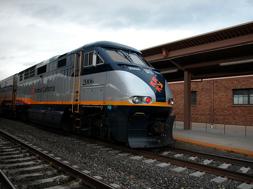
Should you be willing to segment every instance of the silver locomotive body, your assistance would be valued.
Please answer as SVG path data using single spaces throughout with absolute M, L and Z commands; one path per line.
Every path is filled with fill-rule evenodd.
M 140 52 L 133 48 L 110 42 L 98 42 L 92 44 L 86 45 L 78 49 L 60 56 L 57 56 L 34 66 L 15 75 L 16 85 L 14 82 L 12 89 L 17 88 L 11 92 L 15 93 L 15 108 L 10 107 L 21 119 L 28 120 L 67 130 L 74 130 L 90 136 L 114 140 L 125 143 L 134 148 L 155 147 L 159 147 L 173 144 L 172 129 L 174 118 L 172 107 L 172 95 L 166 81 L 160 73 L 148 65 L 142 58 Z

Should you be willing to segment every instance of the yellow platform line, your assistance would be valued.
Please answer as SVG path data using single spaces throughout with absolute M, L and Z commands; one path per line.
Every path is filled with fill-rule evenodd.
M 223 145 L 210 143 L 197 140 L 186 138 L 179 136 L 174 136 L 175 140 L 182 142 L 188 143 L 204 147 L 215 148 L 215 149 L 224 151 L 236 153 L 244 155 L 251 157 L 253 157 L 253 151 L 240 148 L 225 146 Z

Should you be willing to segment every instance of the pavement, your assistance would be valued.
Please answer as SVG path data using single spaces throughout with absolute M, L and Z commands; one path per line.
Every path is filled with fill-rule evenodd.
M 253 162 L 253 139 L 251 131 L 247 130 L 248 131 L 246 136 L 241 134 L 237 131 L 231 131 L 235 129 L 233 128 L 229 128 L 229 127 L 226 129 L 231 129 L 230 133 L 234 133 L 232 135 L 227 132 L 228 133 L 220 132 L 210 132 L 209 133 L 207 129 L 204 129 L 194 128 L 194 124 L 192 130 L 185 130 L 181 127 L 176 126 L 174 129 L 173 133 L 174 137 L 178 143 L 184 144 L 188 144 L 188 149 L 189 145 L 195 146 L 202 147 L 202 149 L 208 148 L 211 149 L 218 151 L 223 151 L 240 155 L 248 158 L 252 160 Z

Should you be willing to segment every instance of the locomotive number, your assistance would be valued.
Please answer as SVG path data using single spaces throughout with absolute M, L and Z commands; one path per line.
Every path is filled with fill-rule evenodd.
M 94 83 L 95 82 L 91 79 L 84 79 L 83 82 L 82 86 L 83 85 L 89 85 Z

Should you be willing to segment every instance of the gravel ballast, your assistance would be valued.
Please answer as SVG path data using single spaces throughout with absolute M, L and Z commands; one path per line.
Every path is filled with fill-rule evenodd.
M 148 159 L 141 157 L 133 157 L 133 154 L 126 154 L 122 151 L 119 151 L 95 144 L 92 144 L 74 137 L 55 133 L 20 122 L 0 118 L 0 129 L 25 140 L 33 144 L 46 151 L 50 154 L 56 157 L 60 157 L 62 161 L 67 161 L 70 165 L 74 165 L 80 170 L 85 172 L 91 176 L 96 176 L 96 178 L 114 186 L 114 187 L 139 189 L 146 188 L 144 189 L 153 188 L 157 189 L 166 188 L 179 188 L 183 189 L 188 188 L 237 188 L 241 183 L 227 179 L 226 181 L 220 184 L 212 181 L 210 181 L 218 176 L 214 175 L 206 174 L 200 177 L 194 177 L 189 175 L 197 171 L 188 169 L 178 169 L 184 171 L 178 172 L 172 170 L 178 167 L 174 165 L 156 166 L 162 162 L 154 161 L 144 161 Z

